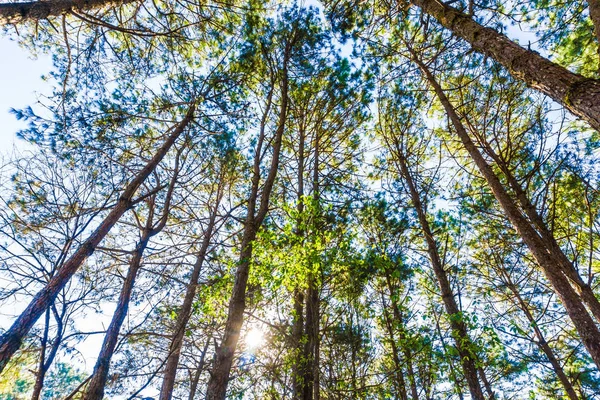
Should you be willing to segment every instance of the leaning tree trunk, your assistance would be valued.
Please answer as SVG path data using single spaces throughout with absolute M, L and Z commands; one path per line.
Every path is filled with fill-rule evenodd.
M 236 270 L 232 294 L 229 302 L 228 315 L 221 344 L 216 351 L 213 369 L 208 384 L 206 400 L 225 400 L 229 378 L 235 352 L 243 323 L 243 316 L 246 304 L 246 292 L 251 260 L 253 253 L 252 246 L 258 231 L 268 211 L 270 197 L 278 170 L 280 154 L 287 116 L 288 106 L 288 73 L 287 66 L 291 49 L 288 44 L 284 55 L 282 80 L 281 103 L 277 128 L 272 144 L 273 152 L 268 174 L 260 198 L 260 208 L 256 213 L 260 175 L 261 144 L 264 140 L 264 133 L 268 111 L 268 106 L 261 122 L 261 131 L 257 147 L 253 168 L 252 189 L 249 197 L 247 215 L 240 248 L 240 256 Z M 272 93 L 272 88 L 267 102 L 270 107 Z
M 209 248 L 214 231 L 216 219 L 223 191 L 222 186 L 224 182 L 219 182 L 217 191 L 217 195 L 214 207 L 210 215 L 209 220 L 200 249 L 198 252 L 190 280 L 188 284 L 181 309 L 178 313 L 173 336 L 169 347 L 169 351 L 159 398 L 161 400 L 171 400 L 182 346 L 187 326 L 189 321 L 201 271 Z
M 546 356 L 559 380 L 565 389 L 567 395 L 570 400 L 579 400 L 579 399 L 572 385 L 555 355 L 545 338 L 530 310 L 528 306 L 522 297 L 518 289 L 506 271 L 502 271 L 506 285 L 513 294 L 518 306 L 524 313 L 537 338 L 536 344 Z
M 474 345 L 468 334 L 467 328 L 460 316 L 460 311 L 453 294 L 448 277 L 439 254 L 437 245 L 429 223 L 425 209 L 421 201 L 419 193 L 408 168 L 407 161 L 401 149 L 397 146 L 397 160 L 403 177 L 408 187 L 409 193 L 427 244 L 427 250 L 441 293 L 443 304 L 448 315 L 453 338 L 461 361 L 463 372 L 473 399 L 478 400 L 485 400 L 484 394 L 479 381 L 477 368 L 475 363 L 476 357 L 472 349 Z
M 459 37 L 465 40 L 476 50 L 492 58 L 506 68 L 512 76 L 524 82 L 531 87 L 545 94 L 569 110 L 574 114 L 586 120 L 591 126 L 600 131 L 600 81 L 582 76 L 571 72 L 566 68 L 552 62 L 533 51 L 523 48 L 504 35 L 493 29 L 482 26 L 471 17 L 438 0 L 410 0 L 410 3 L 422 9 L 422 11 L 432 16 L 443 26 Z
M 74 11 L 87 11 L 113 5 L 113 6 L 132 2 L 138 0 L 39 0 L 35 1 L 10 3 L 4 3 L 0 4 L 0 25 L 17 24 L 29 21 L 37 21 L 70 13 Z
M 46 318 L 42 341 L 42 348 L 40 356 L 39 366 L 33 391 L 31 398 L 31 400 L 37 400 L 40 398 L 43 387 L 46 374 L 53 362 L 55 358 L 61 343 L 63 334 L 63 324 L 62 317 L 65 315 L 59 315 L 54 305 L 51 306 L 51 307 L 55 315 L 57 323 L 57 332 L 47 357 L 46 354 L 46 350 L 48 342 L 48 338 L 50 318 L 50 308 L 46 312 Z
M 527 194 L 510 169 L 508 163 L 503 160 L 494 150 L 484 137 L 476 132 L 473 132 L 486 153 L 493 159 L 504 175 L 517 200 L 525 214 L 529 219 L 546 245 L 550 254 L 557 260 L 557 264 L 561 267 L 563 272 L 569 279 L 576 289 L 596 320 L 600 323 L 600 302 L 596 297 L 590 285 L 582 279 L 577 269 L 560 247 L 553 233 L 548 227 Z
M 98 245 L 122 216 L 133 204 L 133 197 L 140 186 L 154 170 L 192 120 L 195 109 L 194 103 L 189 109 L 184 119 L 178 124 L 174 128 L 163 145 L 158 150 L 154 156 L 125 188 L 116 204 L 99 226 L 90 236 L 62 266 L 43 289 L 39 291 L 30 303 L 13 324 L 10 329 L 3 334 L 0 340 L 0 373 L 8 362 L 21 345 L 22 340 L 42 314 L 54 300 L 59 292 L 76 272 L 84 261 L 92 254 Z
M 104 396 L 104 391 L 110 366 L 110 362 L 117 344 L 120 329 L 127 315 L 132 292 L 139 269 L 141 265 L 142 257 L 150 238 L 150 231 L 145 229 L 141 239 L 137 244 L 130 262 L 127 275 L 122 287 L 118 302 L 110 324 L 105 336 L 101 349 L 94 367 L 93 374 L 83 397 L 84 400 L 101 400 Z
M 504 187 L 490 166 L 483 157 L 469 136 L 456 111 L 441 87 L 425 64 L 417 57 L 412 49 L 413 60 L 419 67 L 434 90 L 450 119 L 461 141 L 487 182 L 495 197 L 500 204 L 506 215 L 517 231 L 531 252 L 562 302 L 584 344 L 597 366 L 600 367 L 600 332 L 582 302 L 579 296 L 573 288 L 561 268 L 559 262 L 548 251 L 543 240 L 533 228 L 512 200 Z
M 156 196 L 152 197 L 148 202 L 150 208 L 145 226 L 141 229 L 142 235 L 136 246 L 130 261 L 127 275 L 122 287 L 118 302 L 98 356 L 90 382 L 83 397 L 84 400 L 102 400 L 112 357 L 117 344 L 119 333 L 128 311 L 132 293 L 138 273 L 142 264 L 142 258 L 150 239 L 161 231 L 166 226 L 170 209 L 170 205 L 178 174 L 179 157 L 175 162 L 175 169 L 168 188 L 162 213 L 158 223 L 154 225 L 153 217 L 156 204 Z

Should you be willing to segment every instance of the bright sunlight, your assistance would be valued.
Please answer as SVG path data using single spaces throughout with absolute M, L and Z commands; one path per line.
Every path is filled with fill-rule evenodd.
M 249 350 L 253 350 L 261 347 L 264 343 L 265 339 L 263 330 L 258 327 L 252 327 L 247 333 L 245 337 L 245 342 L 246 346 Z

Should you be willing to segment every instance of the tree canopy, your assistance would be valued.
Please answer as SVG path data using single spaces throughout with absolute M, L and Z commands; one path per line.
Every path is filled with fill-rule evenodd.
M 600 2 L 532 0 L 521 2 L 454 0 L 323 0 L 317 3 L 240 0 L 37 0 L 26 2 L 0 0 L 1 34 L 34 53 L 52 54 L 51 93 L 35 104 L 11 112 L 28 126 L 16 134 L 27 149 L 3 158 L 0 169 L 0 399 L 291 399 L 295 400 L 358 399 L 592 399 L 600 397 L 600 73 Z

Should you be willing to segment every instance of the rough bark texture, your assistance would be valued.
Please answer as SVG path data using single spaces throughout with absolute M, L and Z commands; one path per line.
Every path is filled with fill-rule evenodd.
M 241 251 L 235 276 L 233 289 L 229 304 L 228 315 L 221 344 L 216 351 L 214 364 L 207 390 L 206 400 L 225 400 L 229 378 L 235 352 L 243 323 L 243 316 L 245 309 L 247 284 L 253 251 L 252 246 L 258 231 L 268 211 L 271 192 L 278 170 L 280 153 L 288 108 L 288 85 L 287 64 L 291 49 L 287 47 L 283 62 L 284 66 L 281 89 L 281 105 L 278 124 L 272 146 L 273 150 L 270 168 L 261 193 L 260 208 L 256 211 L 260 173 L 260 164 L 261 146 L 264 139 L 265 122 L 268 111 L 264 115 L 261 125 L 261 134 L 257 146 L 253 168 L 252 188 L 248 203 L 247 216 L 241 243 Z M 269 95 L 268 104 L 271 100 L 272 91 Z
M 598 49 L 597 51 L 600 57 L 600 0 L 588 0 L 588 9 L 590 17 L 594 26 L 594 31 L 597 41 Z
M 0 25 L 17 24 L 25 22 L 29 20 L 34 21 L 38 21 L 52 17 L 70 13 L 72 11 L 87 11 L 112 5 L 115 6 L 132 2 L 137 0 L 50 0 L 44 1 L 38 1 L 7 3 L 0 4 Z
M 406 183 L 424 236 L 427 244 L 427 249 L 432 267 L 438 283 L 446 312 L 449 317 L 452 334 L 462 364 L 463 372 L 469 388 L 472 398 L 476 400 L 484 400 L 485 398 L 478 377 L 478 372 L 475 363 L 475 356 L 472 350 L 473 344 L 468 334 L 466 326 L 460 316 L 460 310 L 453 295 L 449 280 L 440 257 L 435 239 L 431 230 L 425 209 L 421 201 L 419 193 L 414 183 L 404 156 L 399 150 L 397 156 L 401 172 Z
M 469 16 L 438 0 L 410 0 L 411 4 L 417 6 L 437 20 L 440 24 L 468 42 L 477 51 L 489 56 L 504 66 L 515 78 L 523 81 L 533 88 L 545 94 L 569 110 L 575 115 L 584 119 L 596 130 L 600 130 L 600 81 L 578 75 L 559 65 L 552 62 L 533 51 L 525 49 L 512 41 L 504 35 L 493 29 L 482 26 Z
M 35 296 L 27 307 L 12 325 L 10 329 L 3 334 L 0 340 L 0 372 L 2 371 L 12 356 L 20 347 L 22 340 L 42 314 L 54 300 L 59 292 L 76 272 L 84 261 L 92 254 L 98 245 L 120 218 L 130 207 L 133 201 L 133 197 L 139 187 L 154 170 L 193 118 L 195 106 L 191 105 L 184 119 L 174 128 L 165 142 L 153 157 L 127 186 L 116 204 L 100 225 L 90 236 L 63 265 L 56 274 L 40 292 Z
M 506 190 L 492 169 L 487 163 L 476 146 L 470 138 L 457 113 L 439 84 L 424 63 L 413 54 L 413 59 L 422 71 L 431 85 L 449 117 L 461 141 L 487 182 L 495 197 L 500 204 L 510 222 L 511 222 L 531 252 L 559 297 L 578 332 L 585 346 L 596 364 L 600 368 L 600 332 L 582 302 L 579 296 L 575 291 L 554 258 L 549 253 L 543 241 L 511 199 Z
M 563 272 L 569 279 L 573 285 L 580 293 L 582 299 L 588 307 L 596 321 L 600 322 L 600 304 L 589 284 L 582 279 L 577 269 L 560 247 L 553 233 L 548 227 L 544 220 L 530 200 L 527 194 L 511 171 L 506 162 L 495 152 L 490 144 L 481 135 L 476 134 L 486 153 L 489 154 L 505 176 L 510 187 L 513 191 L 520 206 L 535 228 L 546 245 L 548 253 L 555 259 L 555 263 L 561 268 Z

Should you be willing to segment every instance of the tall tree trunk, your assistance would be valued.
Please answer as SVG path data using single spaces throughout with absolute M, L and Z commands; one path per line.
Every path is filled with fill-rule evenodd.
M 459 37 L 465 40 L 476 50 L 492 58 L 505 67 L 513 77 L 524 82 L 531 87 L 545 94 L 569 110 L 575 115 L 584 119 L 594 128 L 600 131 L 600 80 L 592 79 L 571 72 L 566 68 L 552 62 L 533 51 L 525 49 L 512 41 L 507 37 L 493 29 L 482 26 L 471 17 L 438 0 L 410 0 L 410 3 L 422 9 L 422 11 L 432 16 L 443 26 Z
M 149 210 L 144 228 L 140 226 L 141 236 L 131 258 L 126 278 L 123 284 L 114 314 L 106 334 L 89 383 L 83 396 L 83 400 L 101 400 L 104 396 L 104 391 L 110 367 L 110 363 L 116 347 L 121 327 L 127 315 L 131 296 L 142 261 L 143 254 L 147 247 L 149 240 L 165 227 L 168 219 L 171 200 L 177 179 L 179 164 L 179 154 L 177 154 L 174 171 L 169 184 L 162 212 L 158 222 L 154 224 L 156 201 L 156 194 L 147 200 Z M 157 190 L 161 189 L 158 184 Z
M 194 400 L 197 390 L 200 376 L 204 368 L 205 364 L 205 360 L 209 345 L 212 337 L 209 335 L 202 351 L 200 360 L 190 386 L 190 391 L 188 396 L 188 400 Z
M 178 313 L 173 336 L 169 348 L 169 354 L 167 360 L 159 400 L 171 400 L 182 347 L 187 325 L 191 316 L 192 307 L 196 293 L 201 270 L 205 260 L 215 228 L 216 218 L 223 192 L 223 180 L 218 185 L 216 201 L 210 216 L 208 225 L 206 229 L 201 247 L 197 255 L 193 270 L 186 291 L 181 309 Z
M 556 263 L 560 266 L 563 272 L 573 284 L 576 290 L 580 292 L 581 297 L 597 321 L 600 322 L 600 304 L 589 284 L 582 279 L 577 269 L 561 249 L 553 233 L 549 228 L 530 200 L 527 194 L 511 171 L 508 164 L 498 155 L 483 136 L 471 129 L 486 153 L 493 159 L 504 175 L 517 200 L 525 214 L 529 219 L 545 243 L 550 254 L 556 259 Z
M 427 80 L 431 84 L 450 119 L 461 141 L 487 182 L 495 197 L 500 204 L 509 220 L 513 225 L 531 252 L 564 305 L 584 344 L 597 366 L 600 367 L 600 332 L 577 294 L 564 274 L 557 261 L 551 255 L 538 234 L 531 226 L 509 196 L 502 184 L 470 138 L 457 113 L 434 76 L 413 51 L 413 59 L 423 72 Z
M 292 372 L 293 388 L 292 399 L 296 400 L 300 400 L 302 397 L 304 383 L 303 380 L 305 365 L 303 358 L 303 349 L 302 342 L 304 322 L 303 314 L 304 310 L 303 304 L 304 302 L 304 294 L 302 290 L 297 288 L 294 292 L 294 312 L 292 326 L 291 347 L 294 352 L 293 356 L 294 360 L 292 368 Z
M 386 329 L 388 330 L 389 342 L 392 349 L 392 358 L 394 363 L 396 380 L 394 381 L 398 394 L 399 400 L 408 400 L 404 376 L 394 333 L 394 331 L 386 303 L 382 291 L 381 295 L 382 305 L 382 311 L 384 315 Z M 415 398 L 414 400 L 419 400 Z
M 17 24 L 29 21 L 37 21 L 70 13 L 73 11 L 88 11 L 109 6 L 115 6 L 132 2 L 138 0 L 42 0 L 38 1 L 7 3 L 0 4 L 0 25 Z
M 316 381 L 315 372 L 318 362 L 316 354 L 316 349 L 318 337 L 318 311 L 317 307 L 318 299 L 318 290 L 316 287 L 315 277 L 310 275 L 307 294 L 305 329 L 306 342 L 304 352 L 306 360 L 306 364 L 304 378 L 304 389 L 303 400 L 315 400 L 315 383 Z
M 400 326 L 400 330 L 399 339 L 406 361 L 411 392 L 412 400 L 418 400 L 418 394 L 415 375 L 412 362 L 412 357 L 413 359 L 411 348 L 407 341 L 403 314 L 397 302 L 394 298 L 394 286 L 391 279 L 390 271 L 386 269 L 385 274 L 386 282 L 389 290 L 392 308 L 395 320 Z
M 272 94 L 272 88 L 269 94 L 267 110 L 264 114 L 253 167 L 252 189 L 248 201 L 247 216 L 241 243 L 241 250 L 228 309 L 228 315 L 221 345 L 217 348 L 212 373 L 208 383 L 207 394 L 207 400 L 225 400 L 229 378 L 235 352 L 243 323 L 243 315 L 246 303 L 246 292 L 252 254 L 252 246 L 257 234 L 268 211 L 270 196 L 278 170 L 280 153 L 283 135 L 287 118 L 288 104 L 288 65 L 291 49 L 290 43 L 287 43 L 284 55 L 281 91 L 281 105 L 276 133 L 272 144 L 273 152 L 268 175 L 263 186 L 259 211 L 255 211 L 257 205 L 260 170 L 261 147 L 264 140 L 264 131 Z
M 506 285 L 512 293 L 517 301 L 517 306 L 522 310 L 534 332 L 537 339 L 536 344 L 546 356 L 559 380 L 565 389 L 567 395 L 570 400 L 579 400 L 579 399 L 572 385 L 555 355 L 554 352 L 549 345 L 531 312 L 529 307 L 522 297 L 520 292 L 512 280 L 509 274 L 502 268 L 501 274 Z
M 406 157 L 402 149 L 398 145 L 396 157 L 403 177 L 406 183 L 424 236 L 427 244 L 427 249 L 432 267 L 440 289 L 445 310 L 448 315 L 454 341 L 462 364 L 463 372 L 473 399 L 480 400 L 485 399 L 478 377 L 475 361 L 478 357 L 473 351 L 473 343 L 468 334 L 466 325 L 462 320 L 461 313 L 453 294 L 450 283 L 439 254 L 437 244 L 431 230 L 425 209 L 421 201 L 420 196 L 408 167 Z
M 99 355 L 97 359 L 91 379 L 87 387 L 83 397 L 84 400 L 101 400 L 104 396 L 105 385 L 107 380 L 110 366 L 110 362 L 117 344 L 119 333 L 124 320 L 127 314 L 132 292 L 141 263 L 142 257 L 150 238 L 150 230 L 145 229 L 140 240 L 137 244 L 130 262 L 127 275 L 122 287 L 117 305 L 110 324 L 105 336 Z
M 294 291 L 293 302 L 294 300 L 294 312 L 292 325 L 291 346 L 294 352 L 293 356 L 294 358 L 292 369 L 293 390 L 292 397 L 293 400 L 300 400 L 302 397 L 304 384 L 305 364 L 302 341 L 304 322 L 303 314 L 304 310 L 304 295 L 302 287 L 297 287 Z M 298 161 L 298 187 L 297 206 L 298 218 L 296 230 L 296 235 L 300 241 L 303 241 L 305 233 L 303 225 L 304 217 L 304 184 L 305 162 L 305 134 L 303 114 L 300 115 Z
M 49 306 L 86 259 L 92 254 L 98 245 L 122 216 L 133 204 L 133 197 L 139 187 L 154 170 L 193 119 L 196 104 L 192 104 L 183 120 L 174 127 L 165 142 L 157 151 L 153 157 L 125 188 L 116 204 L 99 226 L 62 266 L 43 289 L 38 292 L 27 307 L 16 320 L 8 331 L 3 334 L 0 340 L 0 373 L 2 371 L 12 356 L 20 347 L 22 340 L 42 314 Z
M 308 275 L 308 285 L 306 299 L 306 310 L 305 329 L 306 341 L 304 349 L 304 357 L 306 364 L 304 374 L 304 387 L 303 400 L 318 400 L 319 394 L 318 371 L 319 366 L 318 353 L 319 329 L 319 292 L 316 271 L 311 271 Z M 312 195 L 313 201 L 317 206 L 316 215 L 312 226 L 313 234 L 318 234 L 319 230 L 320 208 L 319 165 L 319 132 L 315 132 L 314 145 L 314 156 L 312 186 Z

